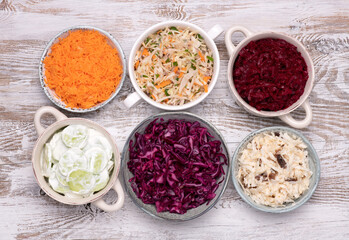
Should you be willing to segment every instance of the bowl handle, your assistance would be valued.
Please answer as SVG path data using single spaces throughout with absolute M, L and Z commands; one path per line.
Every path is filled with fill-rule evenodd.
M 233 33 L 238 32 L 240 32 L 244 34 L 246 38 L 253 34 L 248 30 L 245 28 L 241 26 L 236 26 L 231 28 L 225 33 L 225 44 L 230 57 L 234 52 L 236 47 L 232 42 L 232 37 Z
M 42 126 L 40 121 L 42 116 L 45 114 L 50 114 L 54 116 L 56 120 L 57 121 L 62 120 L 67 118 L 66 115 L 65 115 L 56 109 L 52 107 L 48 106 L 46 106 L 39 108 L 36 112 L 34 118 L 34 124 L 37 132 L 39 136 L 45 131 L 45 128 Z
M 312 110 L 308 100 L 306 100 L 301 106 L 305 111 L 306 115 L 304 119 L 302 120 L 295 120 L 291 115 L 291 113 L 289 113 L 285 115 L 279 116 L 280 119 L 289 125 L 295 128 L 304 128 L 308 126 L 311 123 L 312 119 Z
M 118 198 L 116 203 L 110 205 L 105 202 L 102 198 L 94 202 L 92 202 L 94 205 L 103 210 L 106 212 L 110 212 L 119 210 L 123 205 L 124 204 L 124 200 L 125 198 L 123 189 L 119 180 L 118 178 L 112 188 L 117 194 Z
M 217 38 L 224 30 L 219 24 L 217 24 L 213 26 L 207 33 L 209 37 L 213 40 Z
M 136 92 L 134 92 L 132 93 L 126 97 L 126 98 L 123 102 L 124 104 L 127 108 L 128 109 L 135 105 L 141 100 L 141 96 Z

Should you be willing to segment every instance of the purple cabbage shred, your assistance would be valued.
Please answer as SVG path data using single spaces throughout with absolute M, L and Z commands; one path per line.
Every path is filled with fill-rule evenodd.
M 195 208 L 205 203 L 209 203 L 216 196 L 215 192 L 223 180 L 218 182 L 225 173 L 223 167 L 228 161 L 225 155 L 222 153 L 221 142 L 217 140 L 208 132 L 207 128 L 201 126 L 199 122 L 191 122 L 183 120 L 171 119 L 167 121 L 156 119 L 148 125 L 143 133 L 136 133 L 134 142 L 131 140 L 129 146 L 129 160 L 127 164 L 130 171 L 134 176 L 129 181 L 135 194 L 146 204 L 154 204 L 156 208 L 157 212 L 166 212 L 184 214 L 190 209 Z

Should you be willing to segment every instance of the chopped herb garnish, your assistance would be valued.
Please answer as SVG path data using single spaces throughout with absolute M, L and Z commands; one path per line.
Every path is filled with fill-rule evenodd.
M 175 84 L 175 86 L 179 86 L 179 84 Z
M 155 75 L 157 79 L 159 76 L 159 74 L 158 74 Z
M 148 76 L 146 75 L 142 75 L 142 77 L 144 77 L 148 78 Z
M 170 61 L 169 57 L 166 61 L 166 63 L 169 63 Z
M 152 81 L 152 84 L 155 85 L 154 81 Z
M 192 64 L 191 63 L 191 68 L 194 70 L 196 70 L 196 66 Z
M 146 88 L 146 85 L 144 85 L 143 88 Z
M 179 79 L 177 76 L 176 80 L 178 81 Z
M 171 32 L 168 33 L 169 35 L 173 35 L 173 33 Z
M 196 61 L 194 59 L 190 60 L 194 63 L 196 63 Z
M 168 89 L 165 89 L 164 92 L 166 96 L 170 96 L 169 92 L 168 94 Z
M 173 66 L 178 66 L 178 63 L 177 62 L 173 62 Z
M 173 26 L 168 29 L 177 31 L 179 30 L 175 27 Z
M 187 49 L 184 51 L 190 54 L 190 56 L 192 56 L 192 53 Z
M 148 37 L 144 42 L 146 45 L 150 40 L 151 38 Z
M 214 62 L 214 59 L 212 57 L 208 56 L 207 55 L 208 62 L 211 62 L 209 61 Z
M 197 36 L 199 39 L 203 39 L 203 37 L 199 34 L 197 34 Z

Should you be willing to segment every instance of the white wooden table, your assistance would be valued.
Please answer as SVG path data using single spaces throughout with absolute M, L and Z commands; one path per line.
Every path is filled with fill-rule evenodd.
M 103 238 L 126 239 L 297 239 L 349 239 L 349 16 L 349 0 L 335 1 L 330 0 L 316 1 L 243 0 L 227 1 L 214 0 L 204 1 L 181 1 L 165 2 L 160 0 L 146 1 L 78 0 L 43 1 L 35 0 L 0 0 L 0 214 L 0 239 L 52 239 L 71 238 L 88 239 Z M 313 123 L 301 132 L 312 142 L 320 157 L 322 170 L 320 183 L 313 197 L 302 207 L 292 212 L 280 215 L 263 213 L 253 209 L 243 202 L 230 183 L 222 198 L 212 210 L 198 219 L 182 223 L 174 223 L 157 220 L 138 209 L 127 196 L 123 209 L 114 213 L 104 213 L 92 205 L 78 206 L 69 206 L 61 204 L 46 196 L 40 194 L 40 189 L 34 178 L 31 166 L 31 152 L 37 137 L 33 123 L 34 112 L 41 106 L 52 104 L 41 89 L 38 76 L 38 63 L 46 43 L 61 30 L 74 25 L 92 25 L 109 31 L 121 44 L 127 57 L 136 38 L 147 28 L 156 23 L 170 19 L 178 19 L 192 22 L 207 30 L 218 22 L 225 29 L 237 25 L 242 25 L 255 32 L 269 30 L 286 33 L 300 40 L 308 49 L 315 64 L 316 83 L 310 97 L 314 115 Z M 215 124 L 225 137 L 232 153 L 237 145 L 249 132 L 264 127 L 284 124 L 278 119 L 266 119 L 252 116 L 236 105 L 229 93 L 226 74 L 228 59 L 223 36 L 216 41 L 221 57 L 221 70 L 216 87 L 207 99 L 189 111 L 205 118 Z M 106 127 L 114 136 L 120 150 L 131 130 L 143 119 L 160 111 L 145 103 L 129 110 L 122 108 L 122 101 L 133 90 L 128 78 L 116 99 L 98 111 L 82 115 L 65 112 L 70 117 L 79 116 L 93 120 Z M 302 117 L 303 113 L 298 109 L 294 115 Z M 44 122 L 49 125 L 54 119 L 48 118 Z M 108 198 L 112 199 L 114 195 L 109 193 Z M 238 35 L 235 41 L 242 40 Z

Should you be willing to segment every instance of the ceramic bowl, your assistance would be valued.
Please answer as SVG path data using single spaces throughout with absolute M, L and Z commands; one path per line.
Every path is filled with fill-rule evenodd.
M 187 109 L 196 105 L 205 99 L 210 93 L 213 89 L 217 81 L 219 73 L 220 67 L 220 62 L 219 53 L 214 41 L 224 30 L 218 25 L 216 25 L 207 32 L 195 25 L 187 22 L 181 21 L 168 21 L 161 23 L 157 24 L 147 29 L 136 41 L 132 48 L 129 59 L 128 64 L 129 77 L 133 86 L 136 91 L 128 96 L 125 100 L 124 103 L 127 108 L 129 108 L 137 104 L 142 99 L 157 108 L 169 111 L 177 111 Z M 193 101 L 182 105 L 177 106 L 173 106 L 159 103 L 155 101 L 144 93 L 138 85 L 135 75 L 134 68 L 134 61 L 136 53 L 146 38 L 151 34 L 157 31 L 166 27 L 170 27 L 172 26 L 180 27 L 184 28 L 188 28 L 200 34 L 204 39 L 207 45 L 211 50 L 213 54 L 214 64 L 214 69 L 212 78 L 210 83 L 208 87 L 208 92 L 203 94 L 199 97 Z
M 46 194 L 52 198 L 62 203 L 72 205 L 79 205 L 89 203 L 93 204 L 105 211 L 109 212 L 118 210 L 123 206 L 124 200 L 124 191 L 118 179 L 118 176 L 120 168 L 120 154 L 112 137 L 106 130 L 106 129 L 96 123 L 86 119 L 80 118 L 68 118 L 63 114 L 54 108 L 52 107 L 42 107 L 35 113 L 34 123 L 39 137 L 34 147 L 32 155 L 32 165 L 35 177 L 39 185 Z M 71 124 L 80 124 L 92 128 L 101 133 L 107 138 L 113 149 L 114 161 L 114 165 L 108 184 L 101 190 L 86 198 L 70 198 L 58 193 L 52 189 L 43 175 L 40 162 L 40 158 L 42 150 L 46 142 L 59 130 Z M 108 204 L 103 200 L 103 196 L 112 188 L 117 194 L 118 198 L 114 204 Z M 40 122 L 41 119 L 44 114 L 50 114 L 55 117 L 57 121 L 45 129 Z
M 254 208 L 266 212 L 275 213 L 279 213 L 288 212 L 293 210 L 299 207 L 309 200 L 316 188 L 318 184 L 320 177 L 320 161 L 316 152 L 314 148 L 310 142 L 299 132 L 293 129 L 286 127 L 277 126 L 275 127 L 269 127 L 258 130 L 251 133 L 246 137 L 244 138 L 235 151 L 232 160 L 232 179 L 234 186 L 238 193 L 244 201 Z M 264 132 L 286 132 L 300 137 L 307 147 L 309 163 L 309 167 L 313 174 L 311 177 L 310 182 L 309 189 L 305 192 L 297 199 L 292 203 L 287 204 L 282 207 L 272 207 L 258 204 L 249 196 L 245 193 L 237 178 L 237 175 L 239 167 L 238 160 L 241 155 L 241 152 L 252 139 L 257 135 Z
M 219 131 L 212 124 L 205 120 L 193 114 L 184 112 L 178 112 L 174 113 L 168 112 L 170 113 L 161 113 L 150 117 L 144 120 L 136 126 L 129 136 L 125 144 L 122 155 L 122 162 L 123 180 L 124 188 L 134 203 L 141 209 L 145 212 L 156 218 L 174 221 L 184 221 L 193 219 L 198 217 L 204 214 L 210 210 L 217 203 L 224 192 L 226 188 L 230 174 L 230 170 L 229 151 L 223 137 Z M 141 199 L 138 198 L 134 192 L 128 180 L 134 175 L 128 170 L 127 163 L 129 160 L 129 144 L 132 139 L 134 142 L 134 137 L 135 133 L 139 132 L 143 132 L 148 124 L 158 118 L 166 120 L 171 119 L 182 119 L 193 122 L 198 121 L 202 126 L 207 128 L 210 133 L 218 140 L 222 141 L 222 152 L 227 156 L 228 160 L 228 164 L 223 166 L 225 174 L 224 177 L 224 181 L 220 183 L 219 187 L 216 191 L 216 197 L 211 200 L 209 204 L 203 204 L 199 207 L 188 210 L 185 214 L 179 214 L 166 212 L 162 212 L 158 213 L 156 210 L 155 205 L 151 204 L 144 204 Z M 222 177 L 217 181 L 221 181 L 223 177 Z
M 309 54 L 303 45 L 296 39 L 284 34 L 272 32 L 252 33 L 247 29 L 240 26 L 229 28 L 225 35 L 225 42 L 230 58 L 228 65 L 227 72 L 229 87 L 236 102 L 248 112 L 254 115 L 264 117 L 278 117 L 287 124 L 295 128 L 305 128 L 312 122 L 312 110 L 308 100 L 310 94 L 314 84 L 314 64 Z M 265 38 L 271 38 L 282 39 L 297 47 L 297 49 L 301 54 L 307 65 L 309 77 L 305 87 L 304 92 L 296 102 L 284 110 L 274 111 L 259 111 L 243 100 L 238 93 L 235 87 L 233 77 L 233 70 L 236 59 L 241 49 L 251 42 Z M 302 107 L 305 111 L 306 115 L 304 119 L 300 120 L 296 120 L 291 116 L 291 112 L 300 107 Z M 247 37 L 236 46 L 232 42 L 232 34 L 236 32 L 241 32 Z
M 112 100 L 119 92 L 122 87 L 124 81 L 126 76 L 126 58 L 122 49 L 120 45 L 114 37 L 109 33 L 101 29 L 95 27 L 87 26 L 76 26 L 64 30 L 56 35 L 47 45 L 42 55 L 39 66 L 39 72 L 40 82 L 42 87 L 44 91 L 47 96 L 54 104 L 62 109 L 72 112 L 82 113 L 89 112 L 96 110 L 104 106 Z M 111 47 L 116 48 L 119 54 L 120 60 L 123 66 L 123 72 L 119 84 L 111 96 L 106 100 L 88 109 L 76 108 L 67 107 L 65 103 L 55 94 L 54 90 L 52 90 L 46 85 L 45 80 L 45 67 L 43 61 L 46 57 L 51 51 L 52 45 L 58 42 L 60 38 L 64 38 L 68 36 L 70 31 L 75 31 L 78 30 L 95 30 L 106 37 L 108 43 Z

